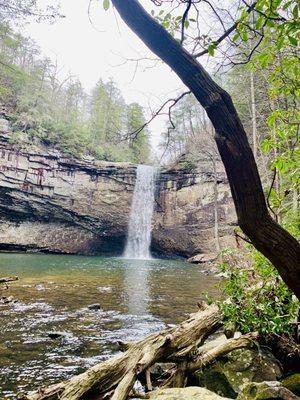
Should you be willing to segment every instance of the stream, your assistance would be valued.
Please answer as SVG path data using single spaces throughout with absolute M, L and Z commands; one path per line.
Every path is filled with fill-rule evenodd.
M 18 275 L 20 280 L 9 284 L 9 290 L 0 290 L 0 296 L 12 296 L 19 301 L 13 304 L 0 305 L 0 398 L 14 399 L 17 392 L 28 390 L 62 380 L 79 373 L 118 352 L 117 340 L 126 341 L 135 340 L 183 320 L 188 314 L 197 310 L 196 303 L 207 293 L 212 296 L 218 294 L 217 279 L 202 273 L 200 267 L 176 260 L 128 260 L 113 258 L 32 254 L 0 254 L 0 276 Z M 53 340 L 48 336 L 57 331 L 61 336 Z

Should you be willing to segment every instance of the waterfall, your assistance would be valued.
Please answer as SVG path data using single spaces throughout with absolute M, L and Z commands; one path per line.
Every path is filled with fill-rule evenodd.
M 124 257 L 130 259 L 147 259 L 151 258 L 150 249 L 151 242 L 152 218 L 154 207 L 154 197 L 155 187 L 156 169 L 151 166 L 139 165 L 137 168 L 137 174 L 133 197 L 128 227 L 128 234 Z

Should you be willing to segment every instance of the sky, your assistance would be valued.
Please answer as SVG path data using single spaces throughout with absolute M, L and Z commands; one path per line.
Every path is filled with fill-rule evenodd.
M 90 13 L 88 13 L 89 0 L 61 0 L 61 11 L 66 17 L 58 20 L 54 24 L 31 22 L 22 28 L 22 33 L 31 37 L 37 42 L 45 56 L 57 61 L 60 68 L 62 76 L 70 72 L 81 81 L 84 87 L 88 92 L 100 78 L 105 80 L 112 76 L 123 94 L 126 102 L 137 102 L 141 104 L 149 115 L 158 108 L 166 100 L 175 96 L 183 87 L 182 83 L 169 68 L 156 60 L 143 60 L 137 65 L 135 60 L 143 58 L 155 58 L 136 35 L 125 25 L 112 7 L 107 11 L 103 10 L 102 1 L 92 0 Z M 166 127 L 166 117 L 162 116 L 150 124 L 152 148 L 157 152 L 161 133 Z M 147 6 L 151 5 L 150 0 L 143 0 L 142 3 Z M 41 0 L 41 2 L 47 4 L 47 0 Z

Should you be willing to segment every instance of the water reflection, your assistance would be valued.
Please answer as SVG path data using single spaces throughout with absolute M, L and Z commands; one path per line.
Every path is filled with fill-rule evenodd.
M 127 296 L 127 300 L 128 314 L 135 315 L 142 315 L 148 313 L 149 299 L 149 284 L 148 280 L 151 272 L 151 264 L 146 262 L 145 260 L 137 261 L 139 260 L 129 260 L 125 268 L 125 275 L 124 290 Z

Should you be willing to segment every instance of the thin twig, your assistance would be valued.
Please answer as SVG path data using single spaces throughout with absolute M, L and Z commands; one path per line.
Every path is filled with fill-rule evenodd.
M 213 42 L 217 45 L 219 44 L 231 34 L 237 27 L 239 22 L 237 20 L 227 31 L 216 40 Z M 194 55 L 194 58 L 197 58 L 202 56 L 208 53 L 208 48 Z M 251 6 L 248 7 L 247 12 L 249 14 L 253 11 L 257 3 L 258 2 L 254 2 Z
M 267 199 L 267 204 L 269 209 L 273 214 L 275 217 L 276 223 L 278 220 L 278 216 L 275 212 L 271 206 L 269 201 L 271 193 L 272 190 L 275 182 L 277 171 L 276 167 L 275 167 L 273 172 L 273 176 L 272 181 L 270 188 L 268 192 Z
M 184 35 L 185 23 L 188 17 L 188 14 L 192 4 L 192 0 L 188 0 L 188 4 L 186 9 L 184 13 L 182 18 L 181 31 L 181 44 L 183 44 L 184 40 Z

